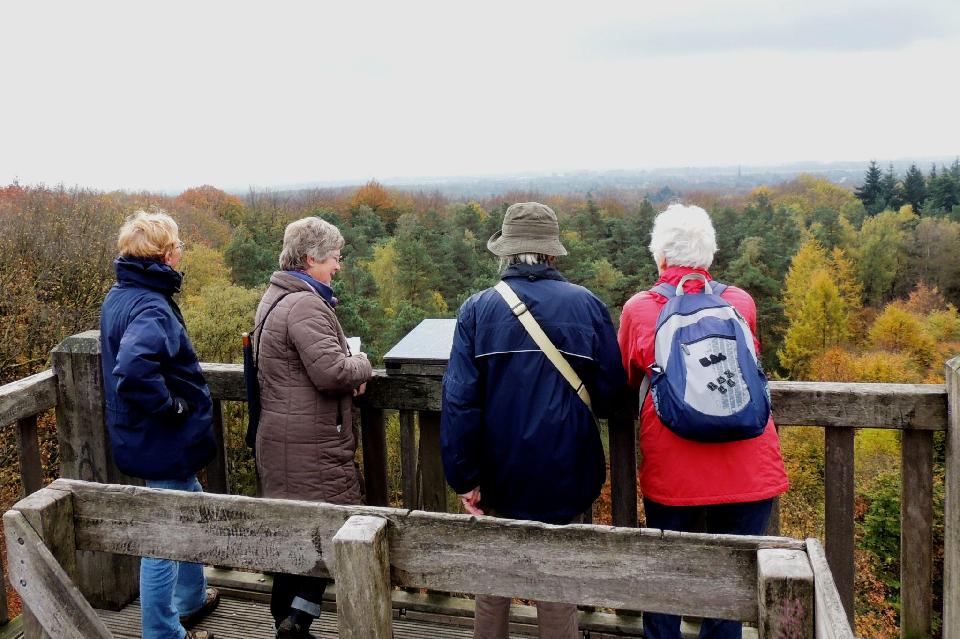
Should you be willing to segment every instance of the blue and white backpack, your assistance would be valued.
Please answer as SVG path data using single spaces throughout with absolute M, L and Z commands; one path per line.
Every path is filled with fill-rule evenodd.
M 703 274 L 691 273 L 683 277 L 678 285 L 662 284 L 650 290 L 667 297 L 668 301 L 659 313 L 655 335 L 655 362 L 650 368 L 649 385 L 656 411 L 664 425 L 680 437 L 699 442 L 727 442 L 755 438 L 763 433 L 769 417 L 771 403 L 766 377 L 758 360 L 752 331 L 738 310 L 719 296 L 728 286 L 714 281 L 708 282 Z M 702 293 L 684 294 L 683 283 L 693 279 L 704 280 Z M 639 394 L 642 406 L 648 383 L 646 379 Z

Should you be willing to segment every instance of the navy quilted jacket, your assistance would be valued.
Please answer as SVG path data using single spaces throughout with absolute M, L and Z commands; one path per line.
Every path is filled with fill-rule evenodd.
M 565 524 L 587 509 L 598 495 L 605 478 L 605 461 L 600 437 L 587 407 L 534 342 L 499 294 L 492 287 L 469 298 L 459 311 L 450 361 L 444 378 L 441 443 L 446 479 L 458 494 L 481 487 L 481 506 L 503 516 Z M 603 417 L 626 383 L 615 333 L 607 307 L 586 288 L 567 282 L 556 270 L 545 265 L 508 267 L 503 276 L 588 387 L 595 412 Z
M 174 269 L 158 261 L 120 257 L 115 262 L 117 282 L 106 295 L 101 312 L 101 350 L 107 423 L 114 460 L 121 471 L 129 475 L 146 479 L 186 479 L 212 461 L 216 448 L 212 425 L 212 400 L 194 350 L 186 332 L 180 312 L 171 295 L 179 290 L 182 278 Z M 174 397 L 185 399 L 191 409 L 185 418 L 174 415 Z

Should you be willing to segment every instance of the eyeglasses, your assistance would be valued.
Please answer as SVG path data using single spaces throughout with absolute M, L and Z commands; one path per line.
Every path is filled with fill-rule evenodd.
M 180 240 L 175 244 L 176 247 L 182 251 L 184 250 L 185 246 L 185 245 L 184 241 Z
M 346 261 L 346 256 L 340 255 L 329 255 L 328 257 L 331 259 L 335 260 L 338 264 L 342 264 Z

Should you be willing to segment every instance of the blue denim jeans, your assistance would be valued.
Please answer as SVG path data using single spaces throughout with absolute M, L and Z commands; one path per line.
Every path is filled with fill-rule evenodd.
M 773 499 L 752 502 L 699 506 L 667 506 L 644 498 L 646 527 L 685 532 L 696 532 L 701 521 L 706 520 L 706 533 L 721 534 L 763 535 L 772 509 Z M 648 639 L 680 639 L 680 616 L 656 613 L 643 613 L 643 635 Z M 742 624 L 738 621 L 705 618 L 701 623 L 699 639 L 742 639 Z
M 202 565 L 177 561 L 144 557 L 141 561 L 140 574 L 140 590 L 143 639 L 184 639 L 186 632 L 179 622 L 179 617 L 197 611 L 205 601 L 206 583 Z M 194 476 L 185 480 L 146 480 L 147 487 L 197 492 L 202 492 L 202 487 Z

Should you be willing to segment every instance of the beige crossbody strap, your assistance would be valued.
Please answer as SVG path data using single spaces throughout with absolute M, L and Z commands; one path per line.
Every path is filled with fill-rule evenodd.
M 592 412 L 591 400 L 587 389 L 580 378 L 542 329 L 536 320 L 509 285 L 504 281 L 500 281 L 494 288 L 504 299 L 513 313 L 520 321 L 531 337 L 575 391 L 580 398 Z

